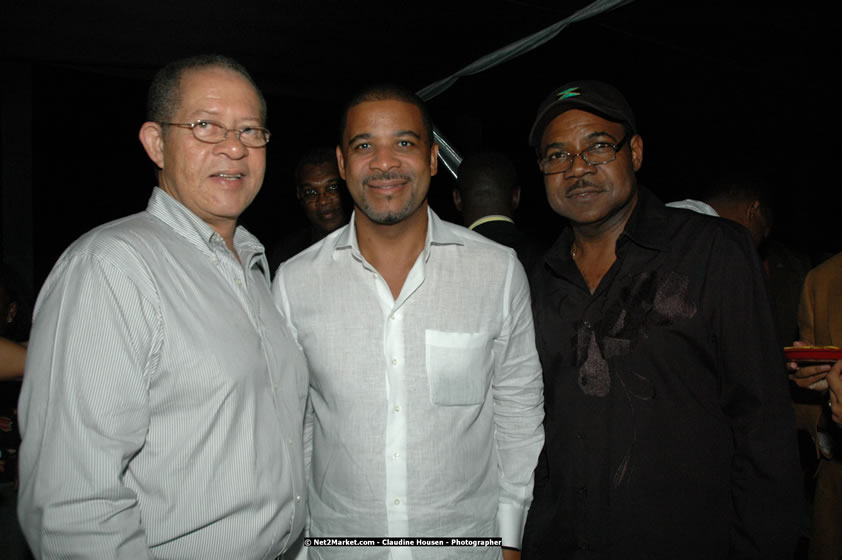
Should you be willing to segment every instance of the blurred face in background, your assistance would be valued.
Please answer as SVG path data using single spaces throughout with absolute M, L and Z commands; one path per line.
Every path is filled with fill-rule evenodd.
M 342 181 L 336 162 L 325 162 L 320 164 L 304 164 L 301 168 L 297 190 L 297 195 L 307 217 L 311 224 L 324 234 L 330 233 L 346 223 L 346 215 L 343 207 L 341 193 Z

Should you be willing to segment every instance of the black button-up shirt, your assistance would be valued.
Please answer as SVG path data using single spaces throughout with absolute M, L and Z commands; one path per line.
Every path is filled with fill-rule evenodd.
M 616 261 L 592 295 L 571 256 L 572 230 L 565 230 L 533 277 L 533 301 L 537 344 L 544 371 L 546 444 L 537 468 L 534 495 L 524 538 L 524 558 L 713 558 L 792 558 L 801 504 L 795 432 L 781 349 L 778 344 L 759 259 L 745 229 L 729 221 L 666 207 L 642 187 L 639 201 L 616 245 Z

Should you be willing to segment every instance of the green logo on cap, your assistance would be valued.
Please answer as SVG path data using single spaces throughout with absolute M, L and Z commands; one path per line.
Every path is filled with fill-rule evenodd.
M 559 92 L 557 96 L 559 101 L 572 97 L 582 95 L 578 91 L 580 87 L 573 87 Z

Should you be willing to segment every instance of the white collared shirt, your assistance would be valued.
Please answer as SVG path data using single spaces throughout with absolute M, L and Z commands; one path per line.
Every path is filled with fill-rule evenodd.
M 472 537 L 502 536 L 504 545 L 519 547 L 523 525 L 532 496 L 533 471 L 543 444 L 543 400 L 541 370 L 535 347 L 530 301 L 525 273 L 514 252 L 462 227 L 446 223 L 429 210 L 426 243 L 396 300 L 382 276 L 360 254 L 353 221 L 279 267 L 273 287 L 274 295 L 309 360 L 312 416 L 312 463 L 309 473 L 310 536 Z M 500 548 L 343 548 L 310 548 L 310 558 L 499 558 Z
M 168 559 L 183 558 L 270 559 L 282 552 L 304 527 L 305 495 L 301 433 L 306 395 L 306 365 L 272 299 L 263 247 L 245 230 L 238 227 L 233 240 L 242 265 L 211 227 L 157 187 L 145 211 L 99 227 L 78 239 L 64 252 L 43 286 L 36 308 L 19 408 L 21 433 L 19 520 L 36 558 Z

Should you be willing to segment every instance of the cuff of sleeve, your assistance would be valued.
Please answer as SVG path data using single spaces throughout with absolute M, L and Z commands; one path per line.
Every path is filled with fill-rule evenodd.
M 513 504 L 499 503 L 497 514 L 498 527 L 503 546 L 513 548 L 520 549 L 526 518 L 527 510 Z

